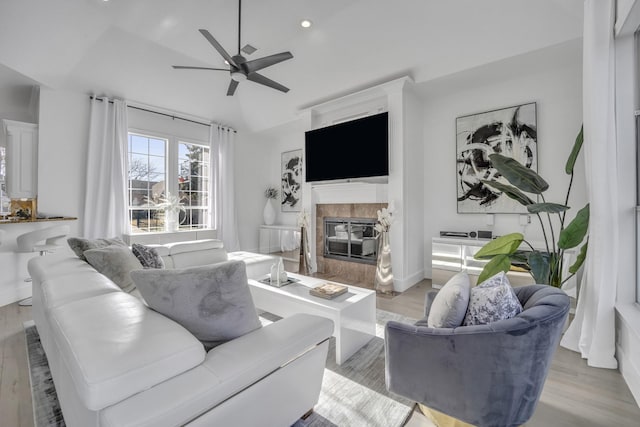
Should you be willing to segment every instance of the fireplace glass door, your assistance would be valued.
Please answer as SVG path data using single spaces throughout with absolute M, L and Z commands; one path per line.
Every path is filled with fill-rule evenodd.
M 324 218 L 324 257 L 356 262 L 375 264 L 377 257 L 377 246 L 376 232 L 374 228 L 375 220 L 366 218 Z

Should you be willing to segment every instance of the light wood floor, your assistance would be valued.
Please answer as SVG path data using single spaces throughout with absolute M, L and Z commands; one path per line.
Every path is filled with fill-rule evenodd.
M 576 353 L 559 347 L 555 357 L 536 412 L 526 427 L 627 427 L 640 427 L 640 411 L 623 379 L 618 371 L 586 367 L 586 362 Z M 26 346 L 22 323 L 31 319 L 31 307 L 19 307 L 16 303 L 0 308 L 0 425 L 4 427 L 33 427 L 32 410 L 26 353 Z M 377 296 L 377 308 L 399 313 L 412 318 L 420 318 L 424 315 L 422 309 L 425 293 L 432 288 L 429 280 L 424 280 L 402 294 L 395 296 Z M 414 412 L 405 427 L 431 427 L 434 425 L 418 412 Z

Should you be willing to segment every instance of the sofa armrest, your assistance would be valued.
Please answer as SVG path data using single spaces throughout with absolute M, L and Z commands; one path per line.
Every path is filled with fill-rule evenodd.
M 317 387 L 318 393 L 328 349 L 328 338 L 333 334 L 333 321 L 321 317 L 304 314 L 297 314 L 251 332 L 243 336 L 216 347 L 209 351 L 203 364 L 189 371 L 168 380 L 102 411 L 100 416 L 102 425 L 106 427 L 176 425 L 183 425 L 198 416 L 208 411 L 280 369 L 286 370 L 289 363 L 300 360 L 304 363 L 306 375 L 312 375 L 313 371 L 320 379 L 306 381 L 298 375 L 291 378 L 291 386 L 302 383 L 309 388 Z M 321 355 L 322 363 L 317 363 L 317 357 L 306 357 L 312 355 Z

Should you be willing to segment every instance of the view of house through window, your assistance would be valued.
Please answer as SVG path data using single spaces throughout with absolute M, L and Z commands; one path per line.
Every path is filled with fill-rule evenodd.
M 10 200 L 7 194 L 6 183 L 6 147 L 0 147 L 0 212 L 4 213 L 9 212 L 10 208 Z
M 132 233 L 159 232 L 166 231 L 166 211 L 161 205 L 169 195 L 178 197 L 181 207 L 178 217 L 180 230 L 203 228 L 209 227 L 208 189 L 209 183 L 209 147 L 195 143 L 180 141 L 172 137 L 147 135 L 140 133 L 129 132 L 128 169 L 129 218 Z

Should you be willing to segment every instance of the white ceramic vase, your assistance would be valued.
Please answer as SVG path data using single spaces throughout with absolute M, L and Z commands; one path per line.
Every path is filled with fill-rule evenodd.
M 275 221 L 276 217 L 276 212 L 271 201 L 271 199 L 267 199 L 263 212 L 263 216 L 264 224 L 267 225 L 273 225 Z
M 171 210 L 167 210 L 165 216 L 165 230 L 168 232 L 174 232 L 178 231 L 179 227 L 179 223 L 178 219 L 180 214 L 176 211 Z

